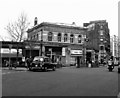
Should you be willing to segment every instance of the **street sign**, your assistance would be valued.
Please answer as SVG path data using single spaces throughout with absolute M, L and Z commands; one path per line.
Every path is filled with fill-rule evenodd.
M 77 54 L 75 55 L 79 54 L 77 55 L 82 54 L 83 54 L 83 51 L 81 50 L 71 50 L 71 54 Z

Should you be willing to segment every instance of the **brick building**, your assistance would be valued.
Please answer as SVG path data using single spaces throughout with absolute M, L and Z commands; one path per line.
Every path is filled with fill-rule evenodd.
M 81 66 L 85 66 L 85 48 L 86 48 L 84 44 L 85 42 L 85 40 L 87 29 L 83 27 L 76 26 L 75 23 L 71 24 L 58 23 L 54 23 L 44 22 L 40 24 L 37 24 L 37 19 L 36 17 L 34 27 L 33 27 L 27 31 L 28 33 L 28 39 L 30 40 L 25 42 L 27 43 L 31 43 L 26 45 L 25 54 L 26 52 L 27 56 L 36 56 L 43 55 L 51 57 L 53 62 L 57 62 L 58 61 L 62 64 L 66 66 L 70 66 L 68 65 L 72 64 L 74 65 L 76 63 Z M 33 52 L 30 52 L 31 51 Z
M 88 28 L 87 32 L 88 30 L 87 36 L 89 40 L 87 47 L 87 48 L 95 51 L 95 54 L 100 62 L 101 60 L 106 59 L 111 55 L 110 50 L 110 36 L 109 32 L 108 23 L 107 24 L 106 20 L 99 20 L 97 21 L 91 21 L 88 23 L 84 23 L 84 25 L 83 23 L 84 27 Z

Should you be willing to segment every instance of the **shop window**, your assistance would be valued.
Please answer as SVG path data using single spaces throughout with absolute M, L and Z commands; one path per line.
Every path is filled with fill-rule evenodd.
M 74 35 L 72 33 L 70 36 L 70 43 L 73 43 L 74 41 Z
M 82 35 L 79 35 L 78 38 L 78 43 L 81 43 L 82 41 Z
M 50 32 L 48 34 L 48 41 L 52 41 L 52 38 L 53 34 L 54 33 Z
M 61 42 L 61 33 L 58 33 L 58 42 Z
M 66 34 L 64 34 L 64 42 L 67 42 L 67 39 L 68 35 Z

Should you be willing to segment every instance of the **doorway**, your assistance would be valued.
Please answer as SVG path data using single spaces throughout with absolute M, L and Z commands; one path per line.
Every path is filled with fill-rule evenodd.
M 91 63 L 92 61 L 92 53 L 90 52 L 86 52 L 86 62 L 87 62 Z

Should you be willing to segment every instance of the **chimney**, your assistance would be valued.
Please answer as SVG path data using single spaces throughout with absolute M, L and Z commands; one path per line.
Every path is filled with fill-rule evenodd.
M 91 24 L 87 23 L 83 23 L 83 26 L 86 27 Z
M 37 25 L 38 20 L 37 17 L 35 17 L 34 22 L 34 26 Z
M 72 22 L 72 25 L 75 25 L 75 22 Z

